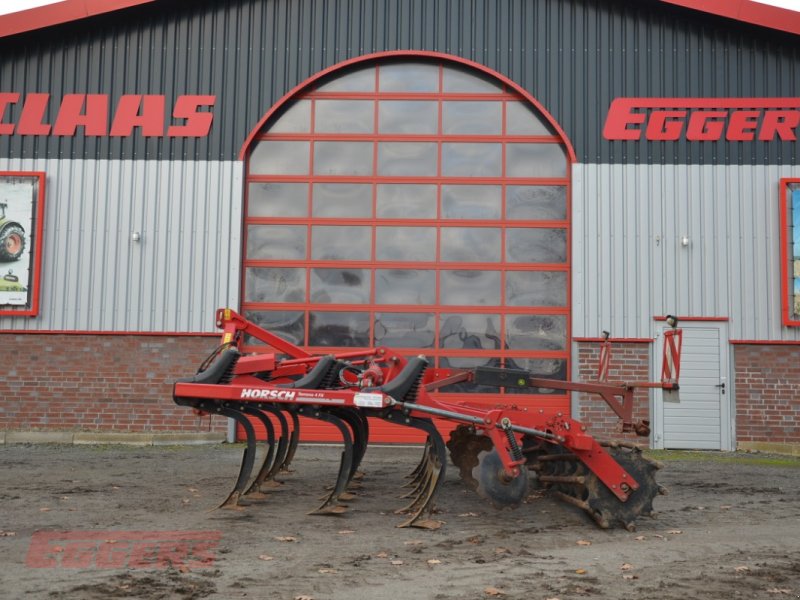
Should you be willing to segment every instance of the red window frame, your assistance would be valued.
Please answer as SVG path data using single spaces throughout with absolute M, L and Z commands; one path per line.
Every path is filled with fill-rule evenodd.
M 794 280 L 793 274 L 789 268 L 791 259 L 789 251 L 792 242 L 789 238 L 789 231 L 790 227 L 787 194 L 790 184 L 796 184 L 800 187 L 800 178 L 781 178 L 778 191 L 780 222 L 780 249 L 781 271 L 781 301 L 783 325 L 789 327 L 800 327 L 800 317 L 794 317 L 790 300 L 793 295 L 792 291 Z
M 28 284 L 28 301 L 25 306 L 18 309 L 8 308 L 4 304 L 0 309 L 0 316 L 23 316 L 30 317 L 37 316 L 39 312 L 41 285 L 42 244 L 45 197 L 46 173 L 34 171 L 0 171 L 0 180 L 4 177 L 23 177 L 37 180 L 38 187 L 36 205 L 31 214 L 33 225 L 33 246 L 29 248 L 32 255 Z M 6 263 L 0 263 L 0 273 L 4 272 Z
M 442 357 L 479 357 L 507 359 L 556 359 L 564 362 L 567 380 L 571 375 L 571 166 L 575 160 L 574 150 L 562 130 L 542 106 L 515 84 L 480 65 L 437 53 L 392 52 L 355 59 L 323 72 L 293 90 L 269 111 L 249 136 L 240 156 L 243 160 L 249 158 L 249 152 L 260 140 L 308 141 L 310 146 L 308 175 L 251 175 L 248 160 L 245 174 L 245 217 L 241 307 L 243 311 L 263 309 L 303 311 L 306 340 L 309 334 L 309 314 L 315 310 L 370 313 L 369 339 L 374 340 L 375 313 L 499 314 L 500 330 L 506 332 L 506 316 L 540 314 L 563 315 L 566 321 L 566 337 L 564 350 L 452 349 L 439 347 L 441 323 L 438 319 L 434 331 L 434 348 L 425 348 L 425 353 L 437 361 Z M 335 268 L 363 268 L 372 270 L 370 303 L 356 305 L 318 304 L 309 301 L 311 269 L 333 266 L 330 261 L 311 260 L 311 228 L 315 225 L 361 225 L 373 228 L 396 225 L 433 227 L 440 230 L 446 227 L 491 227 L 501 230 L 502 256 L 500 262 L 443 262 L 438 258 L 441 247 L 441 236 L 437 233 L 437 260 L 432 262 L 336 261 Z M 441 190 L 437 192 L 437 214 L 435 219 L 385 219 L 377 217 L 376 190 L 379 183 L 399 183 L 398 179 L 407 184 L 463 185 L 544 185 L 563 186 L 566 190 L 566 217 L 562 220 L 508 220 L 505 216 L 505 190 L 502 196 L 502 216 L 496 221 L 441 219 Z M 491 75 L 503 88 L 496 94 L 442 93 L 441 70 L 439 91 L 428 93 L 401 93 L 371 92 L 343 92 L 315 91 L 314 83 L 329 73 L 355 63 L 373 61 L 380 68 L 380 59 L 389 56 L 417 60 L 420 56 L 437 59 L 439 65 L 459 63 Z M 376 269 L 487 270 L 500 271 L 500 303 L 496 306 L 462 306 L 440 304 L 440 285 L 436 285 L 436 301 L 433 305 L 375 304 L 375 274 Z M 373 142 L 373 161 L 377 164 L 378 141 L 437 142 L 438 166 L 437 175 L 427 177 L 345 176 L 314 175 L 314 142 L 327 140 Z M 505 305 L 505 278 L 508 271 L 560 271 L 566 273 L 566 299 L 563 307 L 513 307 Z M 245 302 L 246 271 L 248 267 L 306 268 L 306 302 L 286 304 Z M 502 101 L 503 119 L 502 132 L 497 135 L 477 135 L 443 136 L 441 129 L 441 102 L 476 99 Z M 378 105 L 381 100 L 413 99 L 439 101 L 439 131 L 432 135 L 381 134 L 377 128 Z M 513 228 L 557 228 L 566 231 L 566 260 L 562 263 L 515 264 L 505 260 L 506 231 Z M 452 142 L 499 143 L 502 148 L 502 174 L 498 177 L 457 178 L 443 176 L 441 172 L 442 143 Z M 372 216 L 368 218 L 320 218 L 311 216 L 313 183 L 372 183 Z M 263 260 L 247 258 L 247 226 L 258 224 L 303 226 L 307 228 L 306 258 L 301 260 Z M 333 134 L 313 132 L 314 104 L 318 99 L 334 99 L 342 100 L 374 100 L 375 126 L 370 134 Z M 563 178 L 511 178 L 506 176 L 506 144 L 516 142 L 560 144 L 566 154 L 566 171 Z M 249 183 L 308 183 L 308 210 L 305 217 L 247 217 Z M 302 99 L 312 101 L 311 114 L 311 133 L 278 133 L 262 132 L 269 120 L 287 101 Z M 505 112 L 508 101 L 529 103 L 543 116 L 556 134 L 515 136 L 507 134 Z M 562 409 L 567 396 L 560 394 L 536 394 L 537 406 Z M 376 235 L 372 236 L 372 257 L 375 253 Z M 469 394 L 470 399 L 480 399 L 481 394 Z M 340 348 L 324 348 L 333 352 Z

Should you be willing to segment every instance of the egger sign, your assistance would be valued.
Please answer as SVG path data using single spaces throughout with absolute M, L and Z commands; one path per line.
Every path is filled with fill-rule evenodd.
M 723 139 L 730 141 L 796 141 L 798 128 L 800 124 L 800 98 L 617 98 L 610 105 L 603 132 L 604 138 L 608 140 L 638 141 L 643 138 L 649 141 L 716 141 Z

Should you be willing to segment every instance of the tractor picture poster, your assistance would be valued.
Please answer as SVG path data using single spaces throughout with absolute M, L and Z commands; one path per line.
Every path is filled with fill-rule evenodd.
M 41 219 L 41 193 L 43 189 L 43 182 L 39 176 L 30 174 L 0 173 L 0 311 L 24 311 L 32 308 L 39 262 L 37 240 L 38 236 L 37 227 Z

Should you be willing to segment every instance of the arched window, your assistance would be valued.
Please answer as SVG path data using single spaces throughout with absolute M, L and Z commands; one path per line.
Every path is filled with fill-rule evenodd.
M 439 57 L 391 57 L 359 62 L 319 78 L 272 113 L 252 139 L 247 156 L 247 188 L 243 296 L 244 314 L 265 328 L 314 351 L 386 345 L 409 355 L 425 354 L 437 367 L 489 365 L 527 368 L 541 375 L 565 379 L 569 371 L 570 312 L 569 187 L 570 161 L 565 142 L 543 114 L 512 87 L 481 70 Z M 568 407 L 565 394 L 539 389 L 539 394 L 552 395 L 552 407 Z M 446 392 L 476 394 L 499 391 L 461 385 Z

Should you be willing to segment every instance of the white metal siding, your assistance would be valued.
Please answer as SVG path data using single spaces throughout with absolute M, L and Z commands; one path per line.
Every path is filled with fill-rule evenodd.
M 605 329 L 615 338 L 644 338 L 654 336 L 653 316 L 669 314 L 730 318 L 730 339 L 800 340 L 799 328 L 784 328 L 781 323 L 778 188 L 781 177 L 800 177 L 800 166 L 607 165 L 577 164 L 573 166 L 573 336 L 596 337 Z M 691 240 L 688 247 L 681 246 L 680 239 L 685 235 Z
M 0 170 L 47 172 L 46 187 L 40 313 L 36 318 L 0 316 L 0 330 L 163 332 L 214 332 L 214 309 L 224 306 L 239 306 L 243 187 L 241 162 L 64 160 L 0 160 Z M 141 242 L 133 242 L 131 236 L 134 231 L 141 232 Z

